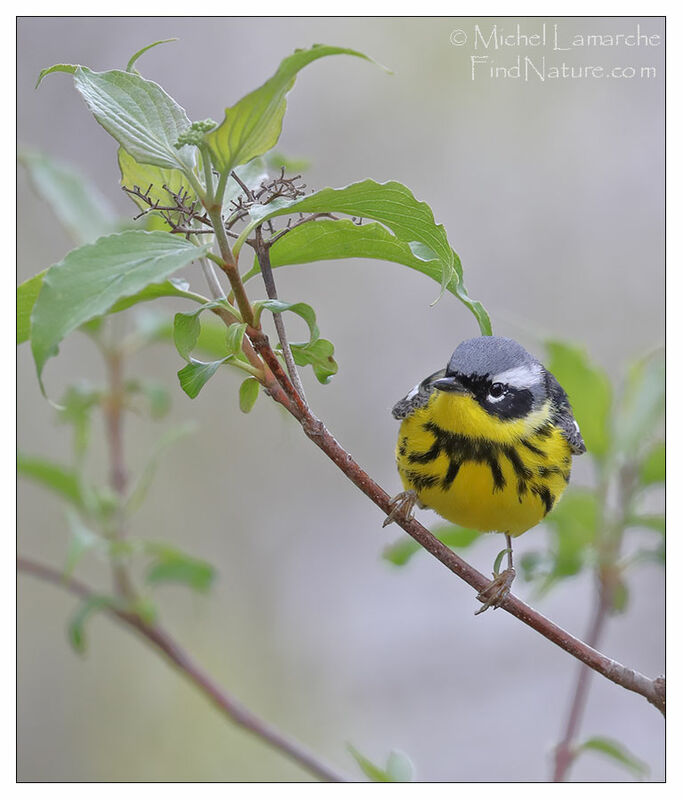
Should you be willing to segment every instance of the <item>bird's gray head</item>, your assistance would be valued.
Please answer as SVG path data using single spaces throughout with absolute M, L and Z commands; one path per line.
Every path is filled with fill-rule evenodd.
M 445 376 L 434 383 L 435 388 L 445 391 L 469 394 L 488 412 L 504 419 L 513 419 L 525 416 L 532 410 L 541 406 L 548 397 L 546 371 L 540 362 L 515 341 L 506 337 L 483 336 L 462 342 L 455 350 L 448 363 Z

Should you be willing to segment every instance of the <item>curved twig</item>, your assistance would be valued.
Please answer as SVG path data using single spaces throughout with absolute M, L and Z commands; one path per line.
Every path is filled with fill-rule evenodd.
M 250 711 L 224 690 L 192 660 L 186 651 L 166 632 L 158 624 L 146 622 L 136 613 L 111 605 L 102 607 L 103 612 L 135 631 L 160 652 L 226 716 L 237 725 L 249 731 L 290 758 L 311 774 L 326 782 L 344 782 L 347 780 L 322 762 L 302 745 L 285 735 Z M 88 586 L 72 578 L 65 576 L 61 571 L 26 558 L 17 557 L 17 570 L 64 588 L 84 600 L 97 594 Z

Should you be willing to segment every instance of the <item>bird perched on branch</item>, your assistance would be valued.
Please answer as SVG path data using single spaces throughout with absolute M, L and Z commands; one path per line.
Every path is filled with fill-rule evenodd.
M 541 522 L 559 499 L 569 482 L 573 455 L 585 453 L 585 445 L 565 391 L 553 375 L 517 342 L 505 337 L 484 336 L 462 342 L 453 353 L 446 368 L 427 377 L 393 407 L 393 416 L 401 422 L 396 451 L 397 467 L 405 490 L 391 500 L 391 511 L 384 524 L 412 517 L 414 505 L 431 509 L 449 521 L 473 530 L 499 532 L 506 535 L 508 568 L 498 573 L 501 556 L 497 559 L 491 583 L 477 597 L 483 604 L 477 613 L 499 605 L 508 593 L 515 575 L 511 540 Z

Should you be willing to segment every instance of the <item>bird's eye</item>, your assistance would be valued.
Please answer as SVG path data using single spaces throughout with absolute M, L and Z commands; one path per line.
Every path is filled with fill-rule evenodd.
M 505 391 L 505 386 L 501 383 L 493 383 L 489 391 L 489 397 L 494 400 L 499 399 L 504 395 Z

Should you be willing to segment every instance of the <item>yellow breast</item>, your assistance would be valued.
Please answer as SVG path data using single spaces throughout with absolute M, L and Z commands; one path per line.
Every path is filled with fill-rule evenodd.
M 396 453 L 398 469 L 405 488 L 415 490 L 421 504 L 432 509 L 449 521 L 476 530 L 501 532 L 516 536 L 537 524 L 552 508 L 566 487 L 571 471 L 571 450 L 561 431 L 550 423 L 549 403 L 521 420 L 503 421 L 489 414 L 471 397 L 435 391 L 425 407 L 417 409 L 401 422 Z

